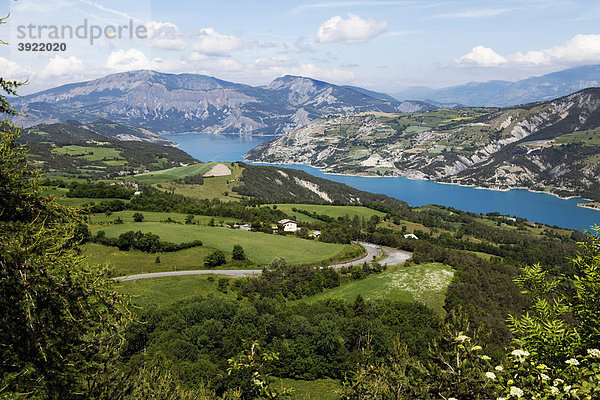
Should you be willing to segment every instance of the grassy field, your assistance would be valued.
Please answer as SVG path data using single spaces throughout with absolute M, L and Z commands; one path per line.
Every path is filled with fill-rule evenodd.
M 406 267 L 401 267 L 378 274 L 359 281 L 354 281 L 331 290 L 310 297 L 303 301 L 313 302 L 333 298 L 341 298 L 352 302 L 360 294 L 367 300 L 374 300 L 383 299 L 395 301 L 404 301 L 408 302 L 417 301 L 430 307 L 441 315 L 445 314 L 443 309 L 446 289 L 452 279 L 454 273 L 451 268 L 440 264 L 432 263 Z
M 229 289 L 227 294 L 217 291 L 217 282 L 220 276 L 212 275 L 208 276 L 204 275 L 193 275 L 189 276 L 183 276 L 145 279 L 121 282 L 117 285 L 117 290 L 125 294 L 133 296 L 133 302 L 140 306 L 145 307 L 151 304 L 155 304 L 158 306 L 166 306 L 183 299 L 201 295 L 204 296 L 211 296 L 223 298 L 235 299 L 238 295 Z M 212 276 L 213 282 L 210 281 Z
M 178 167 L 135 175 L 127 178 L 127 180 L 147 184 L 153 184 L 171 181 L 184 178 L 187 176 L 202 175 L 209 171 L 214 166 L 219 163 L 215 162 L 211 162 L 209 163 L 200 163 L 182 167 Z
M 66 145 L 68 146 L 63 146 L 52 149 L 52 154 L 67 155 L 76 158 L 81 158 L 90 161 L 101 161 L 106 164 L 114 166 L 117 165 L 125 165 L 126 163 L 125 159 L 121 156 L 121 152 L 119 150 L 109 147 L 96 146 L 92 147 L 73 145 Z
M 146 273 L 182 270 L 192 270 L 205 269 L 203 264 L 205 257 L 214 251 L 212 248 L 201 246 L 168 253 L 147 253 L 137 250 L 121 251 L 116 247 L 110 247 L 95 243 L 88 243 L 81 246 L 84 255 L 88 258 L 88 262 L 92 264 L 109 264 L 115 267 L 117 276 Z M 156 263 L 156 257 L 160 258 L 161 263 Z M 230 260 L 230 255 L 226 254 L 227 259 Z
M 153 185 L 160 189 L 173 191 L 177 194 L 192 198 L 209 199 L 218 199 L 222 201 L 232 201 L 242 198 L 237 193 L 233 192 L 233 188 L 239 184 L 239 179 L 241 178 L 243 169 L 238 164 L 222 163 L 232 170 L 232 174 L 228 176 L 212 177 L 204 178 L 204 183 L 201 185 L 189 185 L 177 183 L 159 184 Z M 217 163 L 210 163 L 213 165 L 219 164 Z
M 563 144 L 576 143 L 587 145 L 593 145 L 597 146 L 600 145 L 600 129 L 596 129 L 592 130 L 582 131 L 566 134 L 560 136 L 555 139 L 555 143 L 559 144 Z
M 352 218 L 356 215 L 362 218 L 368 219 L 373 215 L 377 215 L 380 217 L 385 217 L 384 213 L 364 207 L 352 206 L 315 205 L 309 204 L 276 204 L 277 208 L 289 215 L 292 215 L 294 219 L 304 222 L 313 222 L 317 220 L 304 214 L 292 211 L 293 208 L 310 211 L 311 213 L 315 212 L 316 214 L 325 215 L 335 218 L 341 217 L 348 215 Z
M 126 211 L 113 212 L 112 214 L 108 216 L 103 213 L 91 214 L 88 221 L 91 229 L 94 229 L 112 224 L 117 218 L 121 218 L 126 223 L 133 223 L 133 216 L 137 211 L 126 210 Z M 144 211 L 140 213 L 144 216 L 144 222 L 165 222 L 169 217 L 173 221 L 180 223 L 184 223 L 186 218 L 186 214 L 177 213 L 148 212 Z M 214 224 L 216 225 L 231 224 L 236 222 L 236 220 L 232 218 L 194 215 L 194 222 L 198 222 L 202 225 L 208 225 L 211 219 L 214 219 Z
M 105 232 L 107 237 L 117 237 L 122 233 L 133 230 L 134 231 L 151 232 L 160 236 L 161 240 L 176 243 L 189 242 L 193 240 L 201 240 L 206 246 L 230 252 L 235 244 L 240 244 L 244 249 L 249 259 L 259 264 L 264 265 L 269 263 L 276 257 L 283 257 L 291 264 L 312 264 L 331 259 L 354 248 L 352 245 L 347 245 L 324 243 L 318 241 L 301 239 L 295 237 L 276 235 L 223 228 L 192 225 L 184 225 L 155 222 L 144 222 L 142 223 L 127 223 L 107 226 L 101 229 Z
M 274 378 L 274 387 L 278 388 L 282 386 L 286 388 L 290 388 L 294 390 L 290 398 L 293 400 L 335 400 L 341 397 L 334 392 L 342 388 L 340 382 L 332 379 L 323 379 L 312 381 L 297 380 L 284 378 Z

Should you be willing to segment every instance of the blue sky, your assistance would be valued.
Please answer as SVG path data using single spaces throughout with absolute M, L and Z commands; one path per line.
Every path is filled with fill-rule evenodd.
M 0 37 L 10 43 L 0 47 L 0 70 L 4 77 L 31 80 L 23 94 L 69 82 L 86 80 L 125 70 L 148 69 L 176 73 L 199 73 L 246 84 L 262 85 L 283 74 L 302 75 L 341 84 L 352 84 L 390 93 L 415 85 L 435 87 L 496 79 L 515 80 L 580 65 L 600 63 L 600 2 L 576 0 L 464 1 L 401 1 L 383 0 L 363 1 L 223 0 L 219 1 L 187 0 L 154 1 L 120 0 L 5 0 L 0 6 L 0 15 L 10 14 L 9 23 L 0 26 Z M 133 27 L 144 26 L 145 37 L 98 38 L 91 44 L 89 38 L 49 39 L 49 28 L 42 32 L 42 40 L 30 36 L 26 28 L 31 25 L 34 32 L 42 26 L 70 27 L 74 29 L 85 21 L 101 30 L 131 23 Z M 19 43 L 49 42 L 65 42 L 67 51 L 49 52 L 18 51 Z

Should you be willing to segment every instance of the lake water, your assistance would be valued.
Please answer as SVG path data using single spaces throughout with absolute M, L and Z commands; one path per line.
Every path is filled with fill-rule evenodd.
M 565 200 L 547 194 L 530 192 L 526 190 L 495 191 L 435 183 L 431 181 L 410 180 L 406 178 L 360 177 L 327 174 L 318 169 L 302 165 L 281 165 L 285 167 L 303 170 L 313 175 L 340 182 L 364 191 L 385 194 L 405 201 L 412 206 L 421 206 L 427 204 L 437 204 L 477 213 L 499 212 L 503 214 L 522 217 L 529 220 L 574 229 L 586 229 L 595 224 L 600 224 L 600 211 L 583 208 L 576 205 L 584 200 L 577 198 Z M 201 161 L 238 161 L 243 160 L 242 154 L 272 137 L 247 137 L 234 135 L 186 134 L 164 136 L 169 139 L 180 144 L 180 148 Z

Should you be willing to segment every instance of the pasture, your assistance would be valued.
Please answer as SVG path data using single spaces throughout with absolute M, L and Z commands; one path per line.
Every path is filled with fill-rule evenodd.
M 339 298 L 352 302 L 359 294 L 367 300 L 384 300 L 410 302 L 416 301 L 428 306 L 441 316 L 445 312 L 443 308 L 446 290 L 453 277 L 454 272 L 450 267 L 435 263 L 430 263 L 407 267 L 400 267 L 386 271 L 376 275 L 372 275 L 364 279 L 351 282 L 308 298 L 304 300 L 311 303 L 320 300 Z
M 114 267 L 116 276 L 169 271 L 205 269 L 203 263 L 206 256 L 212 253 L 214 249 L 202 246 L 186 249 L 174 252 L 162 253 L 148 253 L 137 250 L 122 251 L 115 247 L 110 247 L 95 243 L 87 243 L 79 247 L 83 250 L 83 255 L 87 257 L 87 261 L 92 264 L 108 264 Z M 156 257 L 160 257 L 160 263 L 156 263 Z M 230 260 L 230 255 L 226 254 L 228 261 Z
M 238 295 L 229 288 L 226 294 L 217 290 L 217 283 L 220 276 L 214 275 L 190 275 L 188 276 L 181 276 L 158 278 L 152 278 L 121 282 L 118 283 L 116 288 L 121 293 L 132 296 L 134 303 L 142 307 L 147 307 L 152 304 L 162 307 L 167 306 L 177 301 L 196 296 L 213 296 L 219 298 L 228 298 L 234 301 Z
M 167 182 L 182 179 L 188 176 L 198 175 L 202 175 L 209 171 L 214 165 L 219 164 L 216 162 L 210 162 L 208 163 L 200 163 L 187 166 L 178 167 L 144 173 L 132 176 L 126 178 L 127 180 L 145 184 L 153 184 Z
M 155 222 L 143 222 L 141 223 L 127 223 L 107 226 L 101 229 L 105 232 L 107 237 L 117 237 L 121 234 L 128 231 L 141 231 L 145 233 L 149 232 L 159 235 L 161 240 L 174 243 L 190 242 L 194 240 L 201 240 L 205 246 L 225 251 L 230 252 L 235 244 L 240 244 L 244 249 L 248 258 L 258 264 L 263 265 L 269 264 L 275 257 L 284 257 L 289 264 L 319 264 L 323 262 L 328 263 L 332 260 L 343 259 L 345 254 L 357 250 L 353 245 L 348 245 L 325 243 L 313 240 L 302 239 L 291 236 L 284 236 L 225 228 L 191 225 L 184 225 Z
M 76 158 L 81 158 L 90 161 L 101 161 L 107 165 L 115 166 L 126 165 L 126 160 L 121 155 L 120 151 L 112 147 L 96 146 L 91 146 L 67 145 L 52 149 L 52 154 L 65 155 Z
M 376 215 L 382 218 L 386 215 L 381 212 L 362 206 L 343 206 L 325 205 L 303 204 L 276 204 L 277 208 L 282 211 L 291 216 L 298 221 L 305 222 L 312 222 L 317 221 L 317 219 L 298 212 L 293 212 L 292 209 L 295 208 L 300 210 L 304 210 L 321 215 L 326 215 L 333 218 L 343 217 L 343 216 L 347 215 L 352 219 L 355 215 L 360 218 L 364 218 L 368 220 L 371 216 Z

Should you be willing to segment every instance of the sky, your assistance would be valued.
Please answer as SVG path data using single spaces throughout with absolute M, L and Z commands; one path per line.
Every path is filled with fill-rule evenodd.
M 410 86 L 444 87 L 474 81 L 507 80 L 512 81 L 582 65 L 600 64 L 600 0 L 521 0 L 515 1 L 357 0 L 351 1 L 249 0 L 0 0 L 0 16 L 11 15 L 0 27 L 0 39 L 9 44 L 0 46 L 0 76 L 6 79 L 28 79 L 28 84 L 19 93 L 26 94 L 67 83 L 89 80 L 113 73 L 141 69 L 148 69 L 171 73 L 198 73 L 249 85 L 265 85 L 277 77 L 288 74 L 306 76 L 338 84 L 349 84 L 392 94 Z M 30 51 L 41 43 L 64 44 L 58 51 Z

